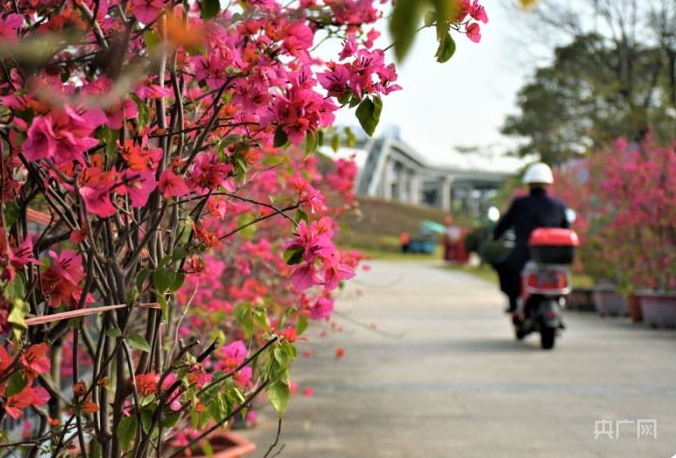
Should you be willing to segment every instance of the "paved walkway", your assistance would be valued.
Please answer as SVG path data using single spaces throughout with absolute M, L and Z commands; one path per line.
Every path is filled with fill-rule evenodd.
M 328 331 L 322 339 L 317 330 L 309 334 L 311 341 L 300 348 L 314 353 L 310 360 L 301 356 L 292 373 L 301 391 L 308 386 L 314 389 L 314 397 L 294 396 L 283 424 L 280 442 L 286 445 L 280 457 L 305 458 L 501 458 L 593 458 L 669 458 L 676 454 L 676 331 L 652 331 L 622 319 L 603 319 L 593 315 L 570 312 L 566 315 L 568 328 L 552 353 L 541 351 L 536 335 L 520 343 L 513 340 L 509 322 L 501 312 L 503 300 L 490 283 L 428 263 L 374 262 L 370 272 L 362 273 L 340 300 L 338 312 L 362 323 L 377 323 L 378 329 L 398 336 L 381 335 L 336 316 L 343 332 Z M 636 423 L 620 423 L 620 439 L 613 440 L 604 435 L 594 440 L 595 421 L 654 419 L 657 423 L 657 438 L 637 438 Z M 261 457 L 274 439 L 277 421 L 269 407 L 259 412 L 260 426 L 244 433 L 258 444 Z M 345 357 L 339 360 L 334 357 L 337 346 L 345 349 Z

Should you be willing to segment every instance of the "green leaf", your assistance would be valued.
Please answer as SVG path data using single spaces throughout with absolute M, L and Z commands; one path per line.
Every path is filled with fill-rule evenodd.
M 178 413 L 174 413 L 168 414 L 166 415 L 161 423 L 163 428 L 168 429 L 169 429 L 176 425 L 181 416 L 181 414 L 177 412 Z
M 139 292 L 142 292 L 143 288 L 143 285 L 150 275 L 150 270 L 146 268 L 144 268 L 138 272 L 136 279 L 136 287 Z
M 137 106 L 138 112 L 137 120 L 141 128 L 145 127 L 148 123 L 149 117 L 149 111 L 147 105 L 138 97 L 132 94 L 132 98 Z
M 304 221 L 309 225 L 310 224 L 310 220 L 309 216 L 304 210 L 300 209 L 296 212 L 296 220 L 297 222 Z
M 144 40 L 148 49 L 152 49 L 158 47 L 162 42 L 162 40 L 158 34 L 153 30 L 148 30 L 143 33 Z
M 234 164 L 235 174 L 239 177 L 244 177 L 246 174 L 248 170 L 249 165 L 247 161 L 241 156 L 237 156 L 235 159 Z
M 132 416 L 122 418 L 119 423 L 117 429 L 116 433 L 117 437 L 125 451 L 129 450 L 137 428 L 137 420 L 135 415 L 130 415 Z
M 278 127 L 275 133 L 273 144 L 274 147 L 283 147 L 288 141 L 288 137 L 287 135 L 281 127 Z
M 154 409 L 150 408 L 143 408 L 140 412 L 142 427 L 144 432 L 149 432 L 152 424 L 152 418 L 154 413 Z M 153 406 L 154 408 L 154 403 Z
M 335 153 L 340 149 L 341 143 L 341 139 L 339 135 L 338 134 L 334 134 L 331 139 L 331 147 Z
M 28 303 L 20 299 L 15 298 L 13 302 L 13 306 L 11 311 L 8 316 L 7 321 L 15 327 L 25 330 L 27 326 L 25 322 L 25 317 L 28 312 Z
M 296 247 L 294 248 L 290 248 L 285 251 L 283 255 L 283 258 L 287 265 L 296 265 L 302 262 L 303 258 L 304 248 L 302 247 Z
M 451 23 L 457 18 L 461 7 L 459 0 L 431 0 L 436 11 L 437 21 L 436 20 L 437 39 L 441 41 L 450 28 Z
M 201 446 L 204 454 L 207 458 L 212 458 L 214 455 L 214 451 L 209 441 L 203 441 Z
M 17 273 L 13 281 L 9 282 L 6 286 L 5 293 L 5 298 L 9 300 L 16 299 L 23 299 L 25 296 L 25 285 L 24 278 L 22 273 Z
M 448 31 L 444 38 L 440 41 L 438 49 L 436 55 L 438 63 L 444 63 L 451 59 L 454 54 L 456 50 L 456 43 Z
M 356 136 L 350 127 L 345 127 L 344 131 L 345 133 L 347 146 L 351 148 L 355 147 L 357 142 L 357 138 Z
M 184 221 L 180 232 L 179 242 L 184 245 L 187 245 L 190 239 L 192 231 L 192 227 L 193 219 L 189 216 L 187 216 Z
M 154 273 L 154 282 L 158 292 L 162 293 L 170 289 L 176 280 L 176 273 L 173 269 L 166 267 L 159 267 Z
M 437 19 L 437 15 L 435 11 L 429 11 L 425 14 L 424 18 L 424 22 L 425 26 L 429 27 L 433 25 L 436 21 Z
M 214 17 L 219 13 L 220 9 L 220 4 L 219 0 L 202 0 L 200 6 L 201 4 L 201 14 L 202 18 L 206 20 L 210 19 Z
M 375 96 L 372 100 L 369 98 L 365 98 L 360 104 L 356 111 L 356 116 L 365 132 L 372 137 L 379 122 L 383 104 L 381 99 Z
M 237 221 L 237 227 L 244 227 L 244 229 L 241 229 L 238 234 L 245 239 L 251 239 L 256 233 L 257 229 L 256 224 L 249 224 L 256 220 L 255 214 L 248 213 L 244 213 Z
M 185 280 L 185 274 L 181 272 L 177 272 L 176 271 L 174 280 L 169 287 L 169 291 L 172 292 L 176 292 L 183 284 Z
M 289 387 L 287 383 L 283 381 L 278 381 L 269 385 L 266 390 L 267 392 L 268 398 L 280 417 L 282 417 L 286 408 L 288 401 L 290 393 Z
M 122 336 L 122 333 L 120 329 L 116 328 L 110 328 L 112 329 L 107 329 L 105 332 L 105 334 L 114 339 L 118 338 L 118 337 Z
M 316 151 L 317 147 L 317 137 L 315 133 L 309 130 L 308 131 L 306 136 L 305 147 L 306 154 L 311 154 Z
M 128 337 L 129 341 L 129 345 L 133 348 L 145 352 L 150 352 L 151 348 L 149 344 L 144 337 L 138 334 L 135 334 Z
M 7 397 L 17 394 L 24 390 L 24 388 L 28 385 L 28 381 L 23 378 L 21 371 L 18 371 L 9 376 L 6 392 Z
M 424 2 L 420 0 L 397 0 L 396 4 L 394 7 L 389 26 L 390 32 L 394 42 L 394 50 L 397 60 L 401 62 L 403 60 L 413 44 L 421 13 L 421 7 Z
M 324 130 L 320 129 L 317 132 L 317 142 L 318 146 L 323 146 L 324 144 Z
M 242 330 L 247 338 L 253 333 L 253 313 L 251 312 L 251 308 L 249 304 L 245 303 L 240 305 L 236 307 L 235 312 L 235 318 L 242 328 Z
M 307 328 L 309 323 L 307 318 L 304 316 L 299 316 L 298 318 L 296 327 L 297 335 L 302 335 L 305 331 Z
M 4 219 L 5 225 L 9 227 L 16 223 L 20 216 L 20 206 L 17 201 L 14 200 L 6 202 L 3 202 L 4 206 Z
M 260 306 L 253 309 L 253 314 L 254 322 L 264 329 L 269 329 L 269 323 L 266 310 L 264 306 Z

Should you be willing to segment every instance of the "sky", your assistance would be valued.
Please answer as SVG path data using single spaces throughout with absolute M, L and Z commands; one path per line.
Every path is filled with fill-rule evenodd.
M 444 64 L 437 63 L 434 57 L 437 45 L 434 29 L 425 29 L 418 34 L 415 44 L 404 62 L 398 66 L 399 83 L 404 89 L 385 97 L 383 113 L 376 137 L 389 126 L 398 126 L 402 140 L 413 147 L 432 163 L 448 165 L 512 171 L 523 165 L 523 161 L 501 155 L 516 141 L 500 135 L 500 128 L 507 114 L 516 113 L 515 102 L 516 94 L 536 65 L 537 59 L 523 48 L 528 41 L 519 38 L 519 30 L 525 26 L 518 15 L 530 13 L 515 10 L 510 4 L 515 0 L 482 0 L 490 19 L 487 25 L 482 24 L 482 41 L 477 45 L 461 34 L 453 34 L 457 44 L 457 52 L 450 61 Z M 353 111 L 342 110 L 338 118 L 338 124 L 356 125 Z M 483 154 L 457 153 L 455 147 L 478 147 Z M 389 45 L 390 39 L 385 32 L 378 45 L 383 47 Z

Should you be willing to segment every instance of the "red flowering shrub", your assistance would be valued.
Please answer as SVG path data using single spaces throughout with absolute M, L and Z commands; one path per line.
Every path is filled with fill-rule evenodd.
M 77 444 L 83 456 L 121 457 L 176 456 L 246 409 L 262 390 L 281 415 L 290 393 L 289 366 L 296 356 L 294 344 L 311 320 L 329 319 L 333 308 L 332 292 L 353 275 L 360 255 L 339 250 L 334 243 L 335 219 L 351 201 L 355 164 L 339 161 L 329 173 L 320 174 L 314 154 L 340 107 L 353 108 L 363 128 L 371 135 L 379 120 L 383 96 L 399 89 L 395 67 L 375 45 L 373 23 L 382 17 L 381 0 L 302 0 L 284 5 L 276 0 L 242 0 L 222 8 L 218 0 L 20 0 L 0 3 L 0 330 L 0 421 L 34 413 L 39 420 L 21 433 L 24 441 L 16 444 L 30 454 L 49 453 L 56 457 Z M 488 21 L 478 2 L 462 1 L 452 9 L 447 2 L 414 2 L 416 10 L 425 5 L 436 12 L 425 24 L 437 27 L 441 62 L 452 56 L 450 30 L 461 31 L 477 42 L 480 36 L 476 21 Z M 314 52 L 323 37 L 343 40 L 342 50 L 334 60 L 324 63 Z M 399 19 L 394 30 L 411 25 Z
M 676 145 L 660 146 L 651 137 L 639 145 L 620 140 L 605 150 L 595 152 L 587 159 L 570 164 L 557 174 L 556 191 L 580 214 L 575 229 L 580 233 L 583 243 L 581 254 L 586 270 L 598 279 L 606 279 L 631 288 L 674 289 L 676 285 L 676 183 L 671 177 L 676 173 Z

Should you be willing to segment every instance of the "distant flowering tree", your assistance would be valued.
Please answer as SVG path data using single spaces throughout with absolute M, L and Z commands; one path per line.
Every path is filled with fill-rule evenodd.
M 383 0 L 300 0 L 282 4 L 275 0 L 243 0 L 222 6 L 219 0 L 16 0 L 0 4 L 0 332 L 0 421 L 24 419 L 30 409 L 39 419 L 19 437 L 4 437 L 0 446 L 12 454 L 60 456 L 74 447 L 82 457 L 179 456 L 248 407 L 252 399 L 264 390 L 281 416 L 290 393 L 289 366 L 297 354 L 293 344 L 310 321 L 330 318 L 333 306 L 332 292 L 353 275 L 360 256 L 335 247 L 336 218 L 352 200 L 355 164 L 340 160 L 322 174 L 315 155 L 340 107 L 355 108 L 361 126 L 371 135 L 379 120 L 383 96 L 399 89 L 395 67 L 375 44 Z M 478 21 L 488 21 L 478 2 L 421 1 L 430 11 L 424 25 L 437 27 L 441 62 L 449 59 L 455 47 L 447 32 L 456 29 L 479 41 Z M 324 38 L 343 41 L 342 49 L 333 61 L 319 60 L 315 49 Z M 393 11 L 396 55 L 405 55 L 399 31 L 416 18 L 402 21 L 400 1 Z

